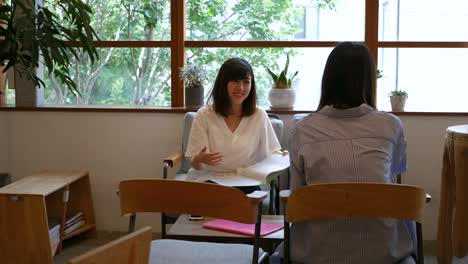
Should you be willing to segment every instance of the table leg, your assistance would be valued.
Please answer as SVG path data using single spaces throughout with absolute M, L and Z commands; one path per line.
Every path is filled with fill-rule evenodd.
M 455 172 L 455 208 L 453 232 L 453 244 L 455 256 L 461 258 L 467 255 L 468 251 L 468 162 L 468 142 L 458 141 L 454 147 L 455 169 L 454 174 Z
M 437 258 L 439 264 L 450 264 L 452 259 L 452 233 L 453 201 L 454 189 L 453 158 L 453 149 L 452 140 L 446 138 L 445 142 L 441 178 L 440 199 L 438 224 L 437 243 Z

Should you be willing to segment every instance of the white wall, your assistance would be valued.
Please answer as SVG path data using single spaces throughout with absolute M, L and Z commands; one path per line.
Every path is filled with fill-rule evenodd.
M 0 169 L 7 168 L 15 181 L 34 172 L 47 169 L 80 169 L 90 171 L 92 187 L 98 230 L 126 230 L 127 219 L 120 217 L 118 199 L 114 192 L 120 180 L 131 178 L 156 178 L 162 175 L 162 159 L 180 148 L 183 118 L 183 114 L 131 113 L 44 112 L 0 112 Z M 406 116 L 402 117 L 408 142 L 408 171 L 403 177 L 403 182 L 424 187 L 433 197 L 432 203 L 427 207 L 424 225 L 424 238 L 431 241 L 436 239 L 440 176 L 444 134 L 448 126 L 468 123 L 468 117 L 418 117 Z M 137 225 L 150 224 L 155 228 L 159 228 L 159 217 L 147 217 L 137 219 Z M 291 116 L 282 116 L 287 126 Z M 4 148 L 9 150 L 6 156 Z M 9 137 L 7 141 L 2 138 Z
M 156 178 L 162 175 L 162 161 L 165 156 L 181 148 L 181 133 L 183 118 L 183 114 L 125 113 L 42 112 L 8 112 L 11 118 L 9 126 L 10 139 L 9 166 L 13 181 L 17 180 L 32 173 L 43 170 L 85 170 L 90 172 L 90 176 L 97 224 L 97 228 L 101 230 L 126 230 L 128 219 L 120 216 L 118 198 L 115 193 L 119 181 L 130 178 Z M 155 228 L 159 226 L 159 218 L 155 215 L 137 219 L 137 224 L 149 223 Z

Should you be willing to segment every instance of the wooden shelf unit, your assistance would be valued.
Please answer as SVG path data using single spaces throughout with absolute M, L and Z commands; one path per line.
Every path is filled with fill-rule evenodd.
M 0 188 L 0 263 L 28 264 L 39 263 L 53 263 L 53 256 L 60 251 L 64 240 L 79 235 L 85 235 L 94 236 L 96 231 L 95 218 L 89 176 L 88 172 L 42 172 L 19 180 Z M 63 229 L 66 218 L 74 215 L 79 212 L 83 212 L 85 225 L 68 235 L 64 235 Z M 60 242 L 52 249 L 49 236 L 48 219 L 52 217 L 58 219 L 61 225 L 60 230 Z

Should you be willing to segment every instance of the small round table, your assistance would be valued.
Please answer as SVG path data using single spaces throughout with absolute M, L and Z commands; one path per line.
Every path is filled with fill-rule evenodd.
M 437 239 L 437 256 L 439 264 L 450 264 L 452 261 L 452 254 L 458 257 L 462 257 L 468 254 L 468 125 L 450 126 L 446 131 L 441 178 L 440 199 Z

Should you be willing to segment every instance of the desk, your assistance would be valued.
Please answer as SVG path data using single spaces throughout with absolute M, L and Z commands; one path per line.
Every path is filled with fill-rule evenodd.
M 191 221 L 188 219 L 188 215 L 185 214 L 180 216 L 167 233 L 167 238 L 179 239 L 183 239 L 195 241 L 229 242 L 243 243 L 252 241 L 252 237 L 221 231 L 204 228 L 202 226 L 203 223 L 215 219 L 207 217 L 202 221 Z M 277 231 L 261 237 L 261 241 L 276 242 L 281 242 L 284 238 L 284 233 L 283 228 Z M 262 223 L 269 223 L 284 224 L 284 217 L 281 215 L 262 215 Z
M 439 264 L 448 264 L 452 262 L 452 254 L 458 257 L 462 257 L 468 254 L 468 125 L 462 125 L 460 126 L 454 126 L 447 128 L 445 140 L 442 171 L 441 175 L 440 200 L 437 239 L 437 256 Z

